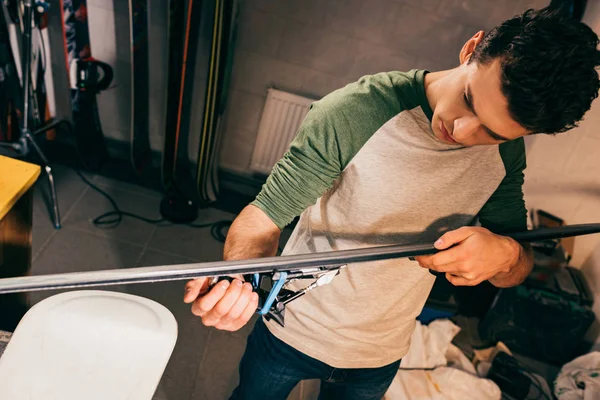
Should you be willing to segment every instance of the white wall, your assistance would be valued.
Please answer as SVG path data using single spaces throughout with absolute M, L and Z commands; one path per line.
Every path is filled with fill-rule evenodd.
M 239 38 L 237 45 L 233 69 L 233 77 L 221 154 L 221 166 L 237 172 L 247 173 L 256 137 L 259 120 L 269 86 L 314 98 L 318 98 L 359 78 L 363 75 L 392 70 L 408 70 L 414 68 L 424 68 L 432 70 L 450 68 L 458 65 L 458 54 L 464 42 L 481 29 L 487 30 L 503 20 L 521 12 L 527 8 L 540 8 L 549 4 L 549 0 L 514 0 L 492 1 L 469 0 L 241 0 Z
M 597 99 L 579 127 L 569 132 L 557 135 L 553 137 L 542 135 L 530 138 L 527 144 L 528 167 L 526 171 L 525 198 L 528 208 L 541 208 L 562 218 L 569 224 L 600 222 L 600 101 Z M 600 234 L 576 237 L 572 265 L 582 269 L 595 295 L 594 312 L 600 320 Z M 583 20 L 597 33 L 600 33 L 600 4 L 596 2 L 589 2 L 588 8 Z M 595 335 L 589 339 L 595 339 Z

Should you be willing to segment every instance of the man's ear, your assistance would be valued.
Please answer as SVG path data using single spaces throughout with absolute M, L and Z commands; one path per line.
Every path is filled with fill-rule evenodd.
M 479 31 L 471 38 L 464 44 L 459 54 L 459 59 L 461 64 L 464 64 L 470 58 L 474 51 L 476 47 L 482 40 L 485 35 L 484 31 Z

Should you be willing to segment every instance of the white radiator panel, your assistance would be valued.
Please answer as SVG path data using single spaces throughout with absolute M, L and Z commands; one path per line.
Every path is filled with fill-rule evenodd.
M 257 138 L 254 149 L 250 166 L 251 171 L 268 175 L 276 163 L 285 153 L 288 149 L 296 134 L 299 127 L 309 110 L 310 104 L 316 100 L 270 88 L 268 90 L 266 102 L 264 107 L 259 126 Z

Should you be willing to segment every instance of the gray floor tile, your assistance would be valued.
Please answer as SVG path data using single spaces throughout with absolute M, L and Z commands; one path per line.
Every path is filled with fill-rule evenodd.
M 101 184 L 106 186 L 110 186 L 135 193 L 157 198 L 160 199 L 163 197 L 163 194 L 159 192 L 145 187 L 115 180 L 102 176 L 96 175 L 93 180 L 93 184 Z
M 92 232 L 109 237 L 114 237 L 129 242 L 142 245 L 146 243 L 153 231 L 154 226 L 146 222 L 125 216 L 119 225 L 113 228 L 97 228 L 92 222 L 96 217 L 113 210 L 111 203 L 103 196 L 94 190 L 88 190 L 67 216 L 64 223 L 65 227 L 75 228 Z M 103 190 L 114 199 L 121 211 L 131 212 L 146 218 L 156 220 L 160 219 L 159 208 L 159 198 L 121 189 L 118 185 L 99 183 L 98 187 Z
M 176 317 L 183 316 L 188 316 L 190 313 L 188 304 L 183 303 L 183 296 L 186 280 L 180 280 L 178 281 L 148 283 L 127 285 L 130 293 L 149 298 L 160 303 L 169 309 Z M 167 254 L 153 250 L 147 249 L 142 255 L 136 265 L 140 267 L 181 264 L 193 262 L 191 259 L 179 256 Z
M 59 165 L 53 165 L 52 168 L 57 195 L 60 214 L 63 221 L 65 215 L 79 198 L 87 186 L 77 175 L 73 170 L 67 167 Z M 50 210 L 51 205 L 48 179 L 43 171 L 35 184 L 33 215 L 33 227 L 48 227 L 53 228 L 52 214 Z M 86 178 L 93 179 L 93 175 L 85 173 Z
M 148 245 L 149 248 L 163 250 L 167 252 L 179 254 L 200 261 L 213 261 L 222 260 L 223 244 L 215 241 L 211 236 L 209 229 L 200 229 L 183 226 L 170 226 L 156 229 Z
M 210 228 L 194 228 L 182 225 L 158 226 L 148 244 L 149 248 L 163 251 L 184 256 L 200 261 L 215 261 L 222 260 L 223 256 L 223 244 L 215 240 L 211 235 Z M 215 209 L 205 209 L 200 211 L 199 217 L 194 224 L 202 224 L 224 220 L 232 220 L 236 215 Z
M 32 230 L 32 257 L 34 260 L 44 245 L 47 241 L 53 234 L 57 233 L 56 229 L 49 224 L 39 224 L 42 226 L 34 226 Z
M 292 391 L 288 397 L 287 400 L 302 400 L 302 382 L 300 382 Z
M 316 400 L 318 397 L 320 389 L 320 381 L 315 379 L 311 380 L 303 381 L 301 383 L 302 387 L 301 396 L 301 400 Z
M 208 346 L 198 376 L 191 400 L 221 400 L 228 399 L 231 393 L 236 386 L 239 380 L 238 366 L 246 346 L 246 339 L 240 336 L 232 334 L 228 332 L 213 330 L 209 339 Z
M 301 381 L 292 391 L 286 400 L 317 400 L 319 394 L 320 380 L 309 380 L 307 381 Z
M 51 210 L 52 204 L 50 200 L 50 191 L 47 178 L 43 171 L 35 185 L 34 192 L 32 246 L 32 257 L 36 257 L 42 247 L 51 236 L 58 231 L 54 228 L 53 221 L 53 215 Z M 79 198 L 87 188 L 86 184 L 80 179 L 72 169 L 59 165 L 53 166 L 53 173 L 57 194 L 61 223 L 64 224 L 65 217 Z M 93 179 L 93 175 L 89 174 L 85 174 L 89 179 Z
M 169 400 L 169 399 L 163 386 L 160 382 L 152 398 L 152 400 Z
M 144 267 L 166 265 L 171 265 L 182 264 L 186 263 L 193 262 L 193 259 L 168 252 L 164 252 L 159 250 L 148 249 L 142 254 L 138 264 L 139 266 Z
M 161 384 L 167 399 L 185 400 L 190 399 L 207 341 L 211 329 L 202 325 L 200 318 L 193 315 L 190 310 L 190 306 L 182 301 L 186 281 L 173 281 L 168 282 L 128 285 L 128 292 L 157 301 L 169 309 L 176 318 L 178 325 L 178 339 L 162 379 Z M 146 250 L 139 261 L 139 266 L 148 266 L 177 264 L 191 262 L 187 258 L 170 255 L 152 250 Z
M 60 166 L 55 168 L 59 199 L 63 220 L 63 230 L 54 230 L 44 201 L 46 181 L 40 180 L 36 188 L 34 208 L 33 247 L 34 262 L 31 270 L 34 275 L 140 266 L 163 265 L 222 259 L 223 244 L 212 238 L 209 228 L 193 228 L 179 225 L 155 226 L 126 218 L 118 228 L 109 231 L 92 227 L 90 220 L 110 209 L 110 205 L 103 197 L 87 187 L 72 170 Z M 145 297 L 161 303 L 172 312 L 178 322 L 178 340 L 160 384 L 160 395 L 170 400 L 226 399 L 237 383 L 238 377 L 237 368 L 246 345 L 246 339 L 259 315 L 254 316 L 247 326 L 236 332 L 224 332 L 206 327 L 190 312 L 190 306 L 182 301 L 185 281 L 113 286 L 93 289 L 122 291 Z M 159 218 L 158 210 L 161 194 L 150 190 L 100 177 L 89 176 L 92 181 L 113 196 L 122 209 L 153 218 Z M 197 224 L 234 219 L 235 215 L 215 209 L 200 210 Z M 293 399 L 310 399 L 311 385 L 304 383 L 294 390 Z M 30 301 L 34 304 L 60 291 L 31 292 Z M 291 232 L 285 231 L 280 242 L 284 246 Z
M 89 271 L 107 269 L 113 269 L 134 266 L 142 251 L 142 247 L 106 239 L 84 232 L 63 228 L 52 237 L 47 245 L 32 264 L 32 275 L 38 275 L 68 272 Z M 40 291 L 30 293 L 30 303 L 34 304 L 52 295 L 63 291 L 56 291 Z M 108 286 L 101 289 L 106 290 L 126 291 L 125 286 Z

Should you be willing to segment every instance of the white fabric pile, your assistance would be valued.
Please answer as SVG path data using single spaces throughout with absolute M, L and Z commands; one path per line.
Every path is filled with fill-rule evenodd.
M 600 399 L 600 352 L 595 351 L 581 356 L 566 364 L 562 368 L 555 382 L 555 395 L 560 400 L 589 400 Z
M 386 400 L 463 400 L 467 399 L 490 400 L 501 400 L 501 392 L 499 388 L 493 381 L 478 377 L 474 367 L 462 351 L 451 343 L 453 339 L 461 329 L 447 319 L 433 321 L 427 326 L 420 324 L 417 320 L 417 325 L 412 337 L 409 353 L 403 358 L 400 369 L 383 399 Z

